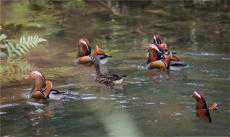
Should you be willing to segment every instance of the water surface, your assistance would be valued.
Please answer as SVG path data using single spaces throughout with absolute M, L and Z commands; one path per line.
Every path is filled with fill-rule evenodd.
M 1 136 L 32 136 L 105 137 L 109 136 L 120 137 L 136 137 L 141 136 L 145 137 L 162 136 L 230 136 L 230 116 L 230 103 L 229 84 L 230 80 L 229 63 L 229 37 L 230 33 L 229 10 L 225 8 L 229 3 L 217 3 L 210 6 L 199 5 L 192 6 L 188 3 L 182 1 L 172 2 L 160 2 L 155 2 L 120 2 L 118 8 L 119 17 L 110 11 L 103 10 L 95 12 L 96 6 L 92 3 L 85 8 L 94 12 L 83 15 L 73 15 L 66 17 L 64 35 L 48 37 L 48 45 L 39 49 L 35 49 L 26 58 L 28 62 L 43 72 L 54 82 L 54 86 L 62 91 L 66 91 L 65 95 L 58 98 L 52 98 L 48 100 L 35 100 L 27 97 L 32 83 L 21 81 L 11 81 L 10 86 L 3 85 L 1 89 L 1 105 L 0 110 Z M 103 44 L 103 48 L 113 56 L 103 68 L 108 71 L 127 75 L 123 85 L 112 89 L 105 87 L 94 82 L 95 71 L 93 66 L 74 65 L 76 53 L 76 41 L 83 36 L 88 37 L 92 42 L 99 41 Z M 145 49 L 153 32 L 161 35 L 164 41 L 168 43 L 170 49 L 176 51 L 179 57 L 189 65 L 184 68 L 173 68 L 168 72 L 161 72 L 157 70 L 145 70 L 146 53 Z M 214 122 L 209 125 L 195 116 L 195 103 L 191 95 L 196 88 L 203 91 L 208 103 L 216 101 L 223 103 L 226 109 L 222 111 L 211 113 Z M 3 12 L 4 21 L 10 20 L 10 13 Z M 5 3 L 4 7 L 10 9 L 13 3 Z

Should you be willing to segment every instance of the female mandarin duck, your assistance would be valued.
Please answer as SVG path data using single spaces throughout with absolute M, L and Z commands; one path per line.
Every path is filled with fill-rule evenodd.
M 126 77 L 124 76 L 118 75 L 118 74 L 102 73 L 100 67 L 100 61 L 98 57 L 95 57 L 94 60 L 94 62 L 96 70 L 96 77 L 95 81 L 108 87 L 112 87 L 111 88 L 116 85 L 119 84 L 121 84 L 123 81 L 123 77 Z
M 91 49 L 92 49 L 89 43 L 89 40 L 84 38 L 81 38 L 78 43 L 79 54 L 78 57 L 79 57 L 77 62 L 81 64 L 89 63 L 93 63 L 93 58 L 91 57 L 99 57 L 99 59 L 103 59 L 108 57 L 112 57 L 107 55 L 106 55 L 104 51 L 100 48 L 97 45 L 95 48 L 91 53 Z
M 61 93 L 63 92 L 59 92 L 59 91 L 52 88 L 52 82 L 48 80 L 44 79 L 46 78 L 39 72 L 37 71 L 33 71 L 24 77 L 26 78 L 24 79 L 30 80 L 34 80 L 34 84 L 32 89 L 31 96 L 32 98 L 41 99 L 45 99 L 49 98 L 49 93 L 50 95 L 51 91 L 55 91 L 56 93 L 54 94 Z

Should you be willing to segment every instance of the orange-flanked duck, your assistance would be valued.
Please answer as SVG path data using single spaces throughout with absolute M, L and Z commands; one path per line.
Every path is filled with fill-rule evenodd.
M 93 58 L 91 57 L 97 57 L 102 60 L 103 59 L 104 59 L 108 57 L 112 57 L 111 56 L 107 55 L 106 54 L 103 50 L 104 49 L 98 48 L 100 47 L 96 45 L 96 46 L 92 52 L 92 49 L 88 39 L 84 38 L 81 38 L 78 43 L 78 47 L 79 51 L 77 63 L 84 64 L 89 63 L 93 63 Z
M 161 52 L 163 54 L 170 54 L 171 56 L 171 61 L 169 65 L 172 66 L 186 66 L 186 63 L 185 63 L 181 61 L 180 60 L 176 55 L 176 52 L 173 52 L 169 51 L 167 44 L 163 42 L 159 35 L 154 35 L 153 38 L 152 43 L 150 44 L 155 45 L 159 52 Z
M 26 74 L 25 79 L 29 80 L 33 80 L 34 82 L 34 83 L 31 93 L 31 97 L 37 99 L 45 99 L 49 98 L 49 96 L 51 92 L 51 91 L 55 91 L 56 94 L 61 92 L 57 91 L 59 90 L 53 89 L 53 87 L 52 82 L 48 80 L 46 80 L 44 76 L 38 71 L 34 71 L 30 72 L 27 76 Z
M 208 106 L 204 97 L 199 91 L 194 91 L 192 96 L 195 100 L 196 102 L 196 113 L 197 117 L 201 118 L 202 119 L 207 122 L 211 123 L 212 121 L 211 117 L 210 116 L 210 110 L 214 111 L 220 109 L 224 108 L 223 107 L 223 105 L 219 103 L 215 103 L 217 102 L 211 104 L 208 108 Z
M 157 68 L 160 69 L 162 71 L 164 71 L 168 69 L 169 69 L 170 65 L 170 61 L 172 60 L 172 56 L 167 54 L 162 54 L 164 53 L 160 52 L 156 45 L 153 44 L 152 43 L 148 49 L 148 60 L 147 58 L 148 68 L 151 69 Z

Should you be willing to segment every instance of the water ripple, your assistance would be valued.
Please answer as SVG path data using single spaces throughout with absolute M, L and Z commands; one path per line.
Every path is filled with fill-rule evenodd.
M 11 103 L 13 104 L 6 104 L 0 105 L 0 109 L 12 107 L 19 105 L 15 103 Z

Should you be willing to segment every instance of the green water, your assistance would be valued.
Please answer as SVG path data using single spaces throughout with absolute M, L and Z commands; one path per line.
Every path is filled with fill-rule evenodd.
M 44 73 L 47 77 L 53 81 L 55 87 L 60 90 L 69 93 L 64 96 L 39 101 L 28 98 L 32 83 L 18 78 L 13 74 L 1 75 L 1 79 L 7 79 L 1 87 L 1 102 L 0 110 L 1 136 L 48 136 L 83 137 L 131 137 L 176 136 L 230 136 L 230 110 L 230 95 L 229 91 L 230 75 L 229 67 L 230 59 L 229 50 L 230 22 L 229 5 L 228 1 L 212 3 L 205 5 L 200 4 L 192 5 L 192 1 L 187 3 L 182 1 L 166 2 L 154 1 L 156 2 L 120 2 L 117 10 L 113 13 L 107 9 L 99 8 L 93 3 L 88 4 L 85 10 L 87 14 L 72 13 L 70 17 L 66 15 L 63 27 L 63 35 L 46 36 L 49 42 L 45 47 L 35 49 L 26 56 L 27 63 Z M 103 44 L 103 48 L 113 56 L 103 68 L 106 71 L 127 75 L 123 85 L 110 89 L 94 82 L 95 71 L 93 66 L 74 65 L 76 53 L 76 41 L 83 36 L 88 37 L 92 42 L 99 41 Z M 157 70 L 145 70 L 147 44 L 152 33 L 159 33 L 168 44 L 171 50 L 176 51 L 179 57 L 189 65 L 183 68 L 173 68 L 168 72 L 161 72 Z M 195 103 L 191 95 L 196 88 L 203 91 L 208 103 L 216 101 L 224 104 L 224 110 L 210 113 L 214 123 L 208 124 L 196 117 L 195 112 Z M 7 2 L 3 5 L 6 10 L 1 13 L 3 22 L 10 22 L 15 13 L 5 12 L 10 10 L 16 2 Z M 21 33 L 30 33 L 38 30 L 22 28 Z M 139 32 L 141 27 L 145 33 Z M 40 33 L 47 31 L 38 29 Z M 36 16 L 36 12 L 29 13 Z

